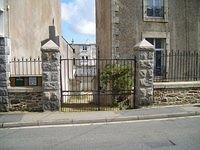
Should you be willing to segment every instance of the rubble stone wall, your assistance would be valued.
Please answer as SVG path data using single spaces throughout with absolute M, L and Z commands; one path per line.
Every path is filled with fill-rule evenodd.
M 9 110 L 12 111 L 43 111 L 42 96 L 42 88 L 40 87 L 28 87 L 30 88 L 24 87 L 12 87 L 8 88 L 9 99 L 10 103 Z
M 200 103 L 200 82 L 198 81 L 194 82 L 184 82 L 158 83 L 154 84 L 154 105 L 172 105 L 189 104 Z

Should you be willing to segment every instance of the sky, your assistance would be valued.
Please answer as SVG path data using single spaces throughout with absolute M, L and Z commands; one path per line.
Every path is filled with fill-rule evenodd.
M 73 38 L 74 43 L 84 43 L 82 44 L 89 43 L 95 43 L 95 35 L 96 31 L 95 18 L 95 0 L 61 0 L 61 9 L 62 29 L 62 33 L 66 40 L 67 40 L 70 44 Z

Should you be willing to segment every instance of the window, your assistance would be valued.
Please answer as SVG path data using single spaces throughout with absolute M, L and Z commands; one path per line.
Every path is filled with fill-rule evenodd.
M 31 86 L 36 86 L 37 84 L 37 77 L 29 77 L 28 85 Z
M 168 0 L 143 0 L 143 9 L 144 17 L 144 21 L 148 21 L 163 22 L 168 22 Z
M 166 68 L 165 63 L 164 55 L 165 53 L 165 43 L 166 39 L 162 38 L 146 38 L 146 40 L 152 44 L 153 46 L 154 44 L 155 52 L 155 56 L 154 71 L 155 76 L 163 76 L 165 72 L 165 66 Z
M 73 47 L 73 52 L 75 55 L 75 49 Z
M 147 16 L 152 17 L 164 17 L 164 0 L 147 0 L 147 4 L 146 9 Z
M 73 65 L 76 65 L 76 61 L 74 57 L 73 60 Z
M 86 56 L 87 61 L 88 60 L 88 56 Z
M 85 45 L 83 45 L 83 50 L 87 50 L 87 46 Z

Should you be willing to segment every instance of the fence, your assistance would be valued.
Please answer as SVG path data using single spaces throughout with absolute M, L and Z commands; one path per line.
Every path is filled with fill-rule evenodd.
M 155 61 L 156 60 L 154 72 L 155 75 L 154 80 L 156 82 L 167 82 L 186 81 L 195 81 L 200 80 L 200 52 L 198 51 L 171 51 L 168 53 L 163 53 L 154 57 L 156 57 Z
M 123 107 L 130 107 L 129 103 L 133 98 L 133 94 L 132 90 L 134 78 L 135 59 L 85 59 L 87 60 L 79 59 L 61 59 L 61 75 L 62 91 L 61 89 L 62 102 L 61 106 L 63 111 L 76 111 L 99 110 L 114 110 L 119 109 Z
M 39 56 L 37 59 L 34 59 L 30 57 L 31 58 L 23 58 L 19 59 L 15 58 L 11 60 L 10 64 L 11 72 L 11 77 L 20 76 L 37 76 L 42 74 L 42 70 L 41 65 L 42 62 Z

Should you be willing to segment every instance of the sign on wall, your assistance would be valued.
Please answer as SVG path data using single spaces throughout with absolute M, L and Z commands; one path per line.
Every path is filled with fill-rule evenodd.
M 37 84 L 37 77 L 29 77 L 29 86 L 36 86 Z

